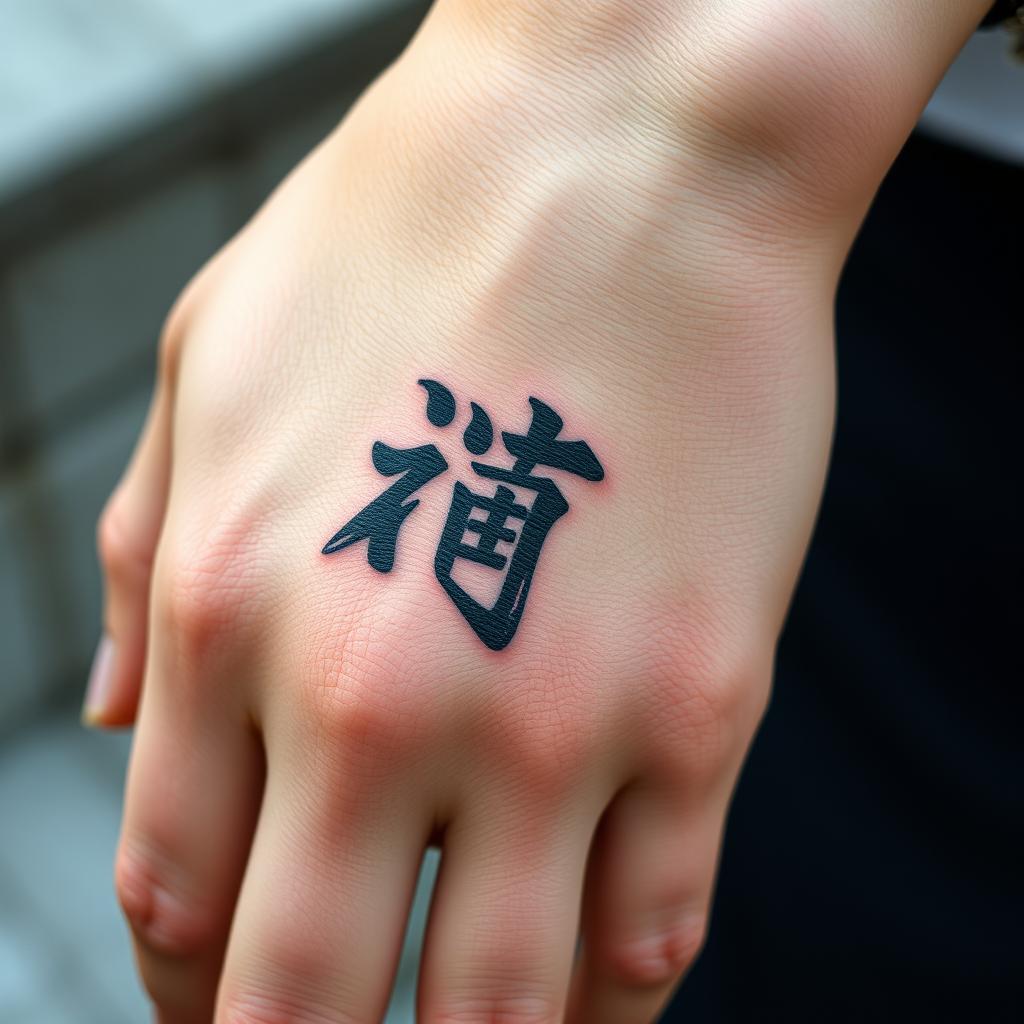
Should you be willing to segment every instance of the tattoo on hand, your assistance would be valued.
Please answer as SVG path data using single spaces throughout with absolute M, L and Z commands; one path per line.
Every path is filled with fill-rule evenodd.
M 570 507 L 553 480 L 533 473 L 537 466 L 563 471 L 593 482 L 602 480 L 605 472 L 590 446 L 582 440 L 558 440 L 564 421 L 550 406 L 531 396 L 532 419 L 526 434 L 501 433 L 503 445 L 514 461 L 510 468 L 473 461 L 470 465 L 477 476 L 496 483 L 492 493 L 478 494 L 457 480 L 434 560 L 435 575 L 448 596 L 486 646 L 495 651 L 505 648 L 513 638 L 521 618 L 542 545 L 553 525 Z M 369 566 L 384 574 L 394 567 L 398 535 L 405 519 L 419 504 L 419 499 L 408 500 L 417 490 L 450 468 L 442 453 L 432 444 L 400 450 L 377 440 L 372 447 L 372 464 L 382 476 L 402 476 L 340 528 L 321 550 L 328 555 L 367 539 Z M 459 560 L 489 568 L 500 575 L 496 599 L 489 603 L 475 599 L 452 576 Z M 427 391 L 427 420 L 437 428 L 447 427 L 455 420 L 457 405 L 451 390 L 434 380 L 422 379 L 418 383 Z M 472 419 L 463 435 L 464 446 L 471 455 L 483 456 L 492 446 L 494 433 L 490 417 L 480 405 L 471 402 Z M 496 549 L 500 542 L 512 547 L 508 556 Z M 479 509 L 483 518 L 472 515 Z

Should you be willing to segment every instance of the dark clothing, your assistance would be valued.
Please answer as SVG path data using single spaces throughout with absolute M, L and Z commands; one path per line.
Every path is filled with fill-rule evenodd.
M 709 942 L 663 1021 L 669 1024 L 752 1022 L 1022 1022 L 1024 1013 L 1024 530 L 1021 495 L 1022 350 L 1024 346 L 1024 171 L 920 138 L 913 138 L 892 169 L 853 250 L 838 297 L 839 412 L 834 454 L 821 516 L 780 647 L 772 705 L 746 765 L 730 815 Z

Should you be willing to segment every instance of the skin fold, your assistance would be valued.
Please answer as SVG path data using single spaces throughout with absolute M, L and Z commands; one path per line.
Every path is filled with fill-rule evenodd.
M 727 802 L 769 694 L 774 647 L 813 523 L 827 462 L 833 411 L 832 300 L 842 262 L 874 190 L 941 74 L 985 11 L 984 2 L 584 2 L 440 1 L 407 51 L 188 287 L 167 320 L 153 405 L 136 453 L 100 524 L 113 674 L 103 702 L 86 710 L 97 725 L 137 724 L 115 880 L 160 1022 L 374 1022 L 384 1014 L 420 858 L 430 841 L 444 848 L 424 952 L 418 1014 L 424 1022 L 639 1024 L 652 1021 L 702 944 Z M 462 439 L 473 401 L 488 411 L 497 439 L 483 462 L 511 464 L 499 432 L 526 432 L 532 396 L 559 410 L 565 439 L 585 439 L 605 470 L 601 481 L 550 471 L 570 507 L 544 542 L 521 623 L 505 650 L 488 650 L 440 587 L 433 566 L 455 479 L 481 490 Z M 450 470 L 417 491 L 387 574 L 368 566 L 365 541 L 327 556 L 320 548 L 391 483 L 370 461 L 374 441 L 402 449 L 436 443 Z M 450 428 L 430 424 L 421 377 L 444 383 L 458 403 Z

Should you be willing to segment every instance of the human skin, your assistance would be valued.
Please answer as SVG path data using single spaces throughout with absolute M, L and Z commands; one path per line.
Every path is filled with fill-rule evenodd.
M 827 459 L 833 411 L 832 300 L 842 261 L 875 188 L 933 87 L 987 5 L 953 0 L 819 4 L 811 0 L 559 3 L 440 0 L 414 42 L 249 224 L 190 284 L 167 321 L 153 406 L 134 459 L 100 522 L 100 548 L 107 579 L 107 675 L 87 702 L 87 720 L 112 726 L 137 720 L 115 882 L 161 1022 L 376 1022 L 384 1013 L 421 854 L 431 842 L 444 850 L 423 956 L 418 1018 L 427 1022 L 638 1024 L 652 1020 L 702 944 L 728 799 L 769 694 L 774 647 L 814 519 Z M 571 506 L 544 544 L 522 622 L 505 650 L 488 651 L 441 589 L 432 566 L 455 478 L 482 492 L 459 440 L 472 399 L 487 409 L 497 430 L 526 431 L 531 395 L 545 400 L 566 420 L 561 438 L 586 440 L 606 470 L 600 483 L 547 470 Z M 423 488 L 399 535 L 394 570 L 375 573 L 361 544 L 324 556 L 327 538 L 390 484 L 369 461 L 375 440 L 404 448 L 436 442 L 452 469 Z M 439 431 L 425 419 L 422 377 L 444 382 L 460 403 L 456 424 Z M 511 464 L 499 441 L 482 462 Z

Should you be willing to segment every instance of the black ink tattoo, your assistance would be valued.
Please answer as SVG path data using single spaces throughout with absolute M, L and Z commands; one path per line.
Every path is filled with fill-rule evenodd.
M 434 380 L 426 379 L 420 379 L 417 383 L 427 391 L 428 399 L 426 414 L 430 423 L 438 427 L 447 427 L 453 420 L 456 413 L 456 403 L 453 395 L 448 389 Z
M 553 525 L 570 507 L 554 481 L 533 471 L 539 466 L 566 472 L 594 482 L 602 480 L 605 472 L 590 446 L 582 440 L 559 440 L 564 421 L 550 406 L 530 396 L 531 422 L 526 434 L 502 433 L 502 443 L 515 462 L 508 468 L 473 461 L 470 466 L 479 477 L 497 482 L 493 494 L 479 494 L 457 481 L 434 561 L 435 575 L 449 597 L 485 645 L 496 652 L 508 646 L 521 619 L 542 546 Z M 420 503 L 411 495 L 450 467 L 434 444 L 399 450 L 378 441 L 371 451 L 374 466 L 382 476 L 404 475 L 345 524 L 322 549 L 326 555 L 368 539 L 367 562 L 383 574 L 393 569 L 398 534 L 405 519 Z M 472 596 L 452 578 L 458 559 L 504 573 L 496 600 L 489 607 Z M 427 419 L 436 427 L 446 427 L 454 421 L 457 405 L 450 390 L 435 380 L 421 379 L 418 383 L 427 391 Z M 478 403 L 470 402 L 472 418 L 463 435 L 464 446 L 472 455 L 483 456 L 493 444 L 494 432 L 490 417 Z M 513 546 L 508 557 L 497 550 L 499 542 Z M 528 505 L 523 492 L 534 494 Z M 484 513 L 482 518 L 472 516 L 475 510 Z M 507 524 L 520 523 L 518 531 Z
M 398 534 L 403 521 L 419 504 L 419 500 L 406 501 L 416 490 L 448 469 L 448 464 L 435 446 L 429 445 L 404 450 L 391 447 L 379 441 L 372 446 L 372 458 L 374 466 L 381 475 L 388 476 L 403 473 L 402 477 L 344 525 L 322 549 L 324 554 L 330 554 L 368 538 L 368 563 L 378 571 L 386 574 L 393 568 Z

